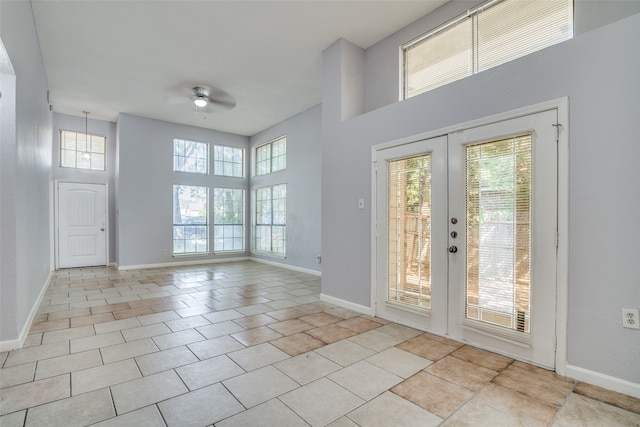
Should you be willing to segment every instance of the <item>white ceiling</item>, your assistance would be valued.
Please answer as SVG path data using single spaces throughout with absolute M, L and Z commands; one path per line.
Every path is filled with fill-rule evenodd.
M 322 72 L 322 51 L 341 37 L 363 48 L 367 48 L 445 3 L 448 0 L 336 1 L 323 0 L 257 1 L 195 1 L 31 0 L 54 112 L 80 116 L 87 110 L 91 118 L 115 121 L 120 112 L 245 135 L 252 135 L 321 102 Z M 172 98 L 176 91 L 188 96 L 195 85 L 214 86 L 236 98 L 237 106 L 231 110 L 196 114 L 193 102 L 175 104 Z

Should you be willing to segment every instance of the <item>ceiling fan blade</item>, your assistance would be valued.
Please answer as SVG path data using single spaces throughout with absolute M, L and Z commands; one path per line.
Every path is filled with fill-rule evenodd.
M 209 100 L 210 104 L 215 108 L 218 107 L 216 108 L 227 110 L 233 109 L 236 105 L 236 101 L 230 97 L 226 99 L 220 98 L 214 98 L 210 97 Z

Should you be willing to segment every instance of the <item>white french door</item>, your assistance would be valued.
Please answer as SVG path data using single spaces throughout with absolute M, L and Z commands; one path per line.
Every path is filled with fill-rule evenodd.
M 92 184 L 59 182 L 57 192 L 57 246 L 58 268 L 65 268 L 106 265 L 106 184 Z
M 484 347 L 550 368 L 555 366 L 557 182 L 556 110 L 543 112 L 453 132 L 444 136 L 381 149 L 375 151 L 376 185 L 376 249 L 375 312 L 381 317 Z

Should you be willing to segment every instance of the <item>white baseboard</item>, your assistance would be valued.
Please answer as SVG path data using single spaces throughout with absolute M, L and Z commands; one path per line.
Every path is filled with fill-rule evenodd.
M 361 314 L 373 316 L 372 308 L 368 307 L 357 304 L 344 300 L 323 294 L 321 294 L 320 297 L 321 301 L 322 301 L 348 309 L 357 312 Z
M 119 265 L 115 263 L 112 265 L 119 271 L 133 270 L 140 269 L 145 269 L 169 267 L 191 265 L 205 264 L 209 264 L 227 262 L 244 261 L 251 260 L 251 258 L 244 256 L 242 257 L 227 258 L 205 259 L 192 260 L 176 261 L 172 262 L 151 264 L 129 265 Z
M 208 259 L 177 261 L 172 262 L 151 264 L 129 265 L 119 265 L 116 263 L 109 264 L 117 270 L 121 271 L 141 269 L 159 268 L 168 267 L 191 265 L 206 264 L 241 261 L 253 261 L 262 263 L 291 270 L 309 274 L 320 277 L 321 273 L 320 271 L 299 267 L 281 263 L 254 257 L 246 256 L 241 257 Z
M 249 260 L 262 263 L 291 270 L 309 274 L 316 276 L 321 277 L 321 273 L 320 271 L 304 268 L 290 265 L 277 262 L 260 258 L 252 257 Z
M 48 277 L 45 282 L 36 301 L 33 306 L 17 338 L 12 340 L 0 341 L 0 352 L 4 352 L 19 349 L 23 346 L 33 322 L 51 281 L 52 276 L 52 272 L 50 272 Z
M 635 397 L 640 399 L 640 384 L 636 383 L 583 368 L 571 365 L 566 365 L 565 375 L 571 378 L 608 389 L 614 391 Z

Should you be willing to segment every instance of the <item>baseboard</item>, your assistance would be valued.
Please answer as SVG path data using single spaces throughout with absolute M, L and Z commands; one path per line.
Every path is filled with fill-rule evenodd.
M 0 352 L 4 352 L 19 349 L 23 346 L 36 315 L 52 279 L 52 272 L 50 272 L 48 277 L 45 282 L 36 301 L 33 306 L 17 338 L 13 340 L 0 341 Z
M 320 271 L 304 268 L 290 265 L 264 259 L 260 258 L 252 257 L 249 259 L 252 261 L 259 262 L 265 264 L 283 268 L 304 273 L 309 274 L 316 276 L 321 277 L 321 273 Z
M 567 364 L 566 367 L 565 375 L 571 378 L 608 389 L 617 392 L 635 397 L 640 399 L 640 384 L 636 383 L 583 368 Z
M 321 294 L 320 297 L 321 301 L 329 303 L 344 308 L 354 311 L 361 314 L 368 315 L 372 315 L 372 308 L 368 307 L 357 304 L 344 300 L 323 294 Z
M 119 265 L 116 263 L 112 264 L 116 270 L 121 271 L 141 269 L 145 269 L 169 267 L 191 265 L 220 263 L 225 262 L 246 261 L 252 258 L 244 256 L 243 257 L 225 258 L 207 259 L 189 260 L 161 263 L 151 264 L 129 265 Z

